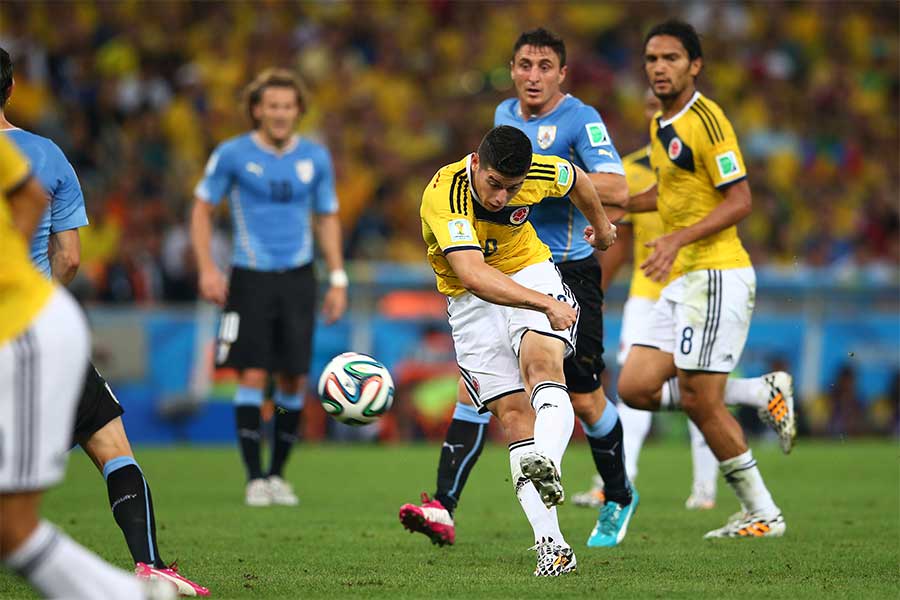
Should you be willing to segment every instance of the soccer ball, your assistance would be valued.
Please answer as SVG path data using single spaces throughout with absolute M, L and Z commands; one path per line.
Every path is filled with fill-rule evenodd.
M 389 410 L 393 402 L 394 384 L 388 369 L 382 364 L 368 355 L 352 352 L 346 352 L 335 357 L 325 366 L 318 383 L 318 394 L 325 411 L 337 420 L 348 425 L 364 425 L 373 422 Z

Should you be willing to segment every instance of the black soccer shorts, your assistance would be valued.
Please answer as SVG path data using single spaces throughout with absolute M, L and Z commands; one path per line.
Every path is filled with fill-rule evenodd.
M 603 356 L 603 294 L 601 286 L 601 269 L 595 255 L 580 260 L 556 263 L 564 282 L 571 290 L 580 307 L 580 313 L 577 331 L 576 352 L 565 360 L 564 370 L 568 391 L 576 393 L 591 393 L 601 386 L 600 377 L 605 367 Z
M 216 365 L 231 367 L 239 370 L 258 368 L 274 373 L 299 376 L 307 374 L 309 370 L 316 305 L 316 282 L 312 264 L 280 272 L 257 271 L 236 267 L 232 270 L 227 301 L 220 323 L 216 356 Z
M 77 407 L 72 445 L 85 442 L 95 433 L 116 418 L 121 416 L 124 411 L 106 381 L 92 364 L 89 364 L 81 396 Z

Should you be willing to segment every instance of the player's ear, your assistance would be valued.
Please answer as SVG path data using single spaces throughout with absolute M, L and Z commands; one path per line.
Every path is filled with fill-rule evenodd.
M 562 84 L 565 80 L 567 73 L 567 66 L 562 66 L 560 69 L 560 73 L 558 81 L 559 84 Z
M 691 61 L 689 70 L 690 76 L 697 77 L 701 71 L 703 66 L 703 61 L 702 57 L 698 57 Z

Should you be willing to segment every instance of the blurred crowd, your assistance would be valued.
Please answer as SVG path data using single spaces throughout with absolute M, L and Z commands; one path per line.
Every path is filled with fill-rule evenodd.
M 641 100 L 646 88 L 641 59 L 642 34 L 654 23 L 672 15 L 691 21 L 703 36 L 705 64 L 699 87 L 725 108 L 736 129 L 750 169 L 755 211 L 742 225 L 742 236 L 757 266 L 824 273 L 838 281 L 896 282 L 900 265 L 900 230 L 898 226 L 900 57 L 897 2 L 640 2 L 606 3 L 405 1 L 287 2 L 51 2 L 31 0 L 0 3 L 0 45 L 13 55 L 17 83 L 6 113 L 13 123 L 55 139 L 73 163 L 85 191 L 91 227 L 82 230 L 83 258 L 82 296 L 109 302 L 180 301 L 195 298 L 195 274 L 186 230 L 192 191 L 210 151 L 220 142 L 249 128 L 238 98 L 242 88 L 261 68 L 274 65 L 296 68 L 311 89 L 311 104 L 300 131 L 327 144 L 333 154 L 348 258 L 423 262 L 418 206 L 423 186 L 436 168 L 472 150 L 492 123 L 495 104 L 512 94 L 508 65 L 513 42 L 521 31 L 542 25 L 565 37 L 570 68 L 565 89 L 600 110 L 622 155 L 643 145 L 648 135 Z M 228 259 L 228 215 L 223 211 L 216 252 L 224 263 Z

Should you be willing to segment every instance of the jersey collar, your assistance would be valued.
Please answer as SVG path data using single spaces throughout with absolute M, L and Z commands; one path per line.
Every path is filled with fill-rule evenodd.
M 699 91 L 695 91 L 690 100 L 686 104 L 677 114 L 670 118 L 666 120 L 660 119 L 659 123 L 659 127 L 662 128 L 666 127 L 678 119 L 690 109 L 690 108 L 701 95 Z
M 547 113 L 539 116 L 531 117 L 532 116 L 526 117 L 521 110 L 521 101 L 517 99 L 515 103 L 515 114 L 523 121 L 537 120 L 545 118 L 555 113 L 571 96 L 572 94 L 566 93 L 553 109 Z
M 255 131 L 250 133 L 250 140 L 261 150 L 280 158 L 293 151 L 299 143 L 299 136 L 295 134 L 292 137 L 290 141 L 284 148 L 280 150 L 262 141 L 261 137 Z

